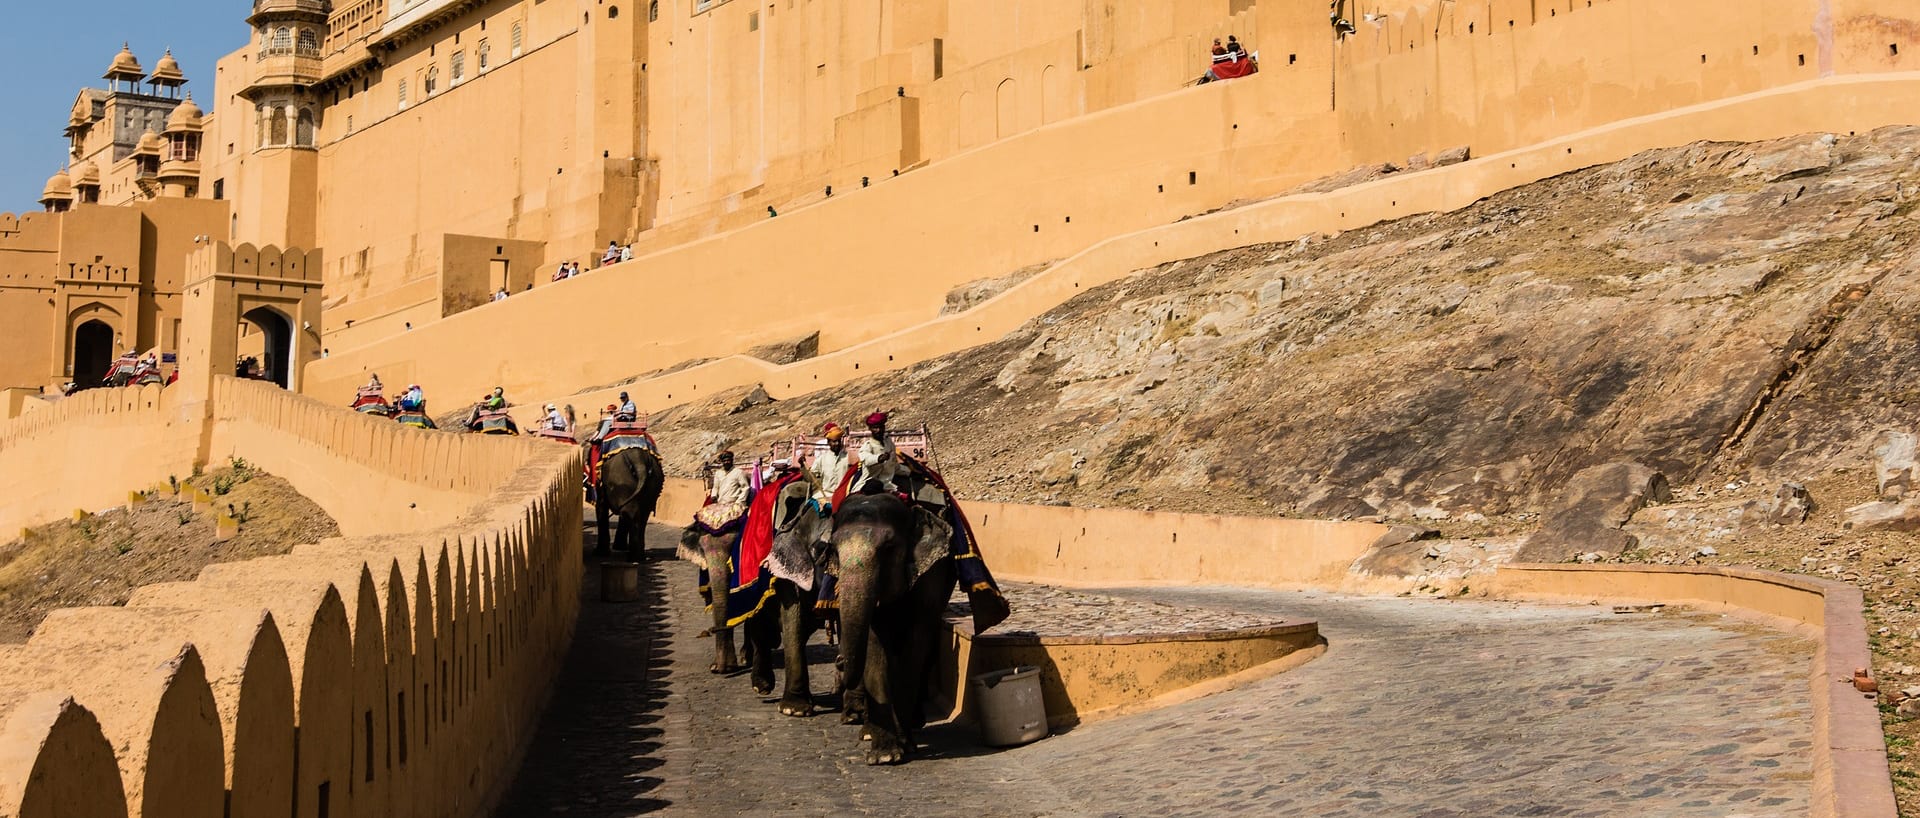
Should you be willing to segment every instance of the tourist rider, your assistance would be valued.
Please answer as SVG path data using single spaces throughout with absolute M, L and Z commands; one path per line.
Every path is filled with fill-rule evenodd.
M 747 500 L 750 486 L 750 479 L 746 470 L 737 468 L 734 463 L 734 454 L 730 451 L 723 451 L 718 454 L 716 461 L 717 468 L 712 472 L 710 494 L 716 504 L 744 506 Z
M 818 488 L 815 497 L 825 504 L 841 485 L 849 468 L 849 457 L 845 447 L 845 430 L 836 423 L 828 422 L 824 428 L 825 451 L 816 456 L 811 466 Z
M 497 385 L 490 394 L 483 399 L 483 406 L 489 410 L 497 411 L 507 408 L 507 402 L 504 396 L 504 388 Z
M 398 406 L 405 411 L 424 411 L 424 394 L 421 386 L 417 384 L 411 384 L 399 399 Z
M 617 405 L 609 404 L 601 410 L 601 416 L 596 431 L 589 437 L 589 441 L 597 445 L 604 441 L 608 435 L 614 422 L 617 411 Z
M 856 493 L 878 494 L 896 490 L 896 478 L 900 468 L 895 444 L 887 432 L 888 415 L 883 412 L 875 412 L 866 417 L 866 424 L 871 435 L 861 446 L 857 457 L 861 472 L 852 491 Z
M 543 410 L 547 413 L 544 419 L 544 425 L 548 430 L 565 433 L 570 429 L 565 417 L 554 403 L 546 403 Z
M 630 398 L 627 392 L 623 391 L 619 395 L 619 406 L 616 419 L 625 422 L 634 422 L 638 420 L 638 408 Z

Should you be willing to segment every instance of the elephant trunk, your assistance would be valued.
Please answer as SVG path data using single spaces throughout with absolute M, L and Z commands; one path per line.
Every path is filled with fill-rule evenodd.
M 868 660 L 871 618 L 876 601 L 875 594 L 877 538 L 869 526 L 856 526 L 834 539 L 839 570 L 837 589 L 841 623 L 840 666 L 843 687 L 848 691 L 849 700 L 847 708 L 849 715 L 863 715 L 866 693 L 863 682 Z

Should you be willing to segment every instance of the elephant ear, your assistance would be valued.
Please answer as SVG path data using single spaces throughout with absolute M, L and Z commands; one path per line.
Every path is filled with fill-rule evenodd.
M 918 524 L 918 536 L 912 552 L 913 580 L 917 580 L 933 568 L 939 561 L 951 557 L 952 528 L 944 520 L 922 508 L 915 508 Z
M 775 535 L 768 565 L 773 576 L 792 582 L 803 590 L 812 590 L 815 572 L 814 547 L 817 538 L 814 530 L 819 526 L 818 515 L 811 509 L 812 501 L 805 486 L 801 485 L 784 491 L 774 506 L 774 519 Z

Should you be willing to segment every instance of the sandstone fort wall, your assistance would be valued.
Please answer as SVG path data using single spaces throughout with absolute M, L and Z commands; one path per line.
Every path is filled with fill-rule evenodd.
M 194 581 L 147 586 L 123 608 L 65 610 L 50 616 L 27 644 L 0 650 L 0 814 L 24 816 L 187 815 L 248 814 L 343 815 L 467 815 L 484 813 L 509 777 L 574 627 L 580 566 L 578 456 L 570 449 L 528 441 L 422 432 L 327 407 L 264 385 L 221 378 L 204 404 L 182 405 L 186 389 L 93 391 L 0 426 L 0 458 L 27 457 L 39 440 L 56 441 L 61 457 L 108 467 L 0 468 L 10 481 L 23 473 L 64 489 L 53 502 L 66 507 L 93 485 L 113 480 L 121 497 L 162 471 L 232 453 L 292 479 L 340 521 L 346 536 L 298 548 L 286 556 L 213 566 Z M 154 454 L 131 458 L 116 453 L 136 435 Z
M 1276 195 L 1301 182 L 1369 163 L 1394 162 L 1468 145 L 1480 157 L 1737 98 L 1762 102 L 1724 114 L 1741 120 L 1723 132 L 1785 134 L 1831 127 L 1810 95 L 1764 96 L 1770 91 L 1900 69 L 1898 50 L 1906 6 L 1829 8 L 1811 0 L 1767 0 L 1763 15 L 1744 5 L 1689 3 L 1683 25 L 1671 3 L 1597 0 L 1589 8 L 1466 3 L 1429 21 L 1419 6 L 1391 10 L 1352 38 L 1329 44 L 1324 15 L 1263 9 L 1257 29 L 1266 70 L 1252 78 L 1169 93 L 1028 130 L 863 189 L 840 187 L 834 197 L 703 240 L 696 240 L 356 349 L 335 346 L 329 359 L 313 365 L 311 392 L 333 395 L 368 371 L 406 370 L 408 379 L 463 394 L 502 385 L 515 394 L 557 395 L 816 331 L 828 353 L 932 320 L 952 287 L 1071 256 L 1102 241 L 1252 198 Z M 556 325 L 567 325 L 574 356 L 508 355 L 475 367 L 472 352 L 480 342 L 511 350 L 539 348 Z M 1701 135 L 1676 126 L 1636 130 L 1642 149 L 1691 141 Z M 919 126 L 929 133 L 945 126 L 929 98 Z M 625 321 L 608 314 L 611 305 L 645 305 L 641 314 Z M 1564 164 L 1568 170 L 1603 160 L 1598 152 Z M 1911 119 L 1886 105 L 1882 123 Z M 1125 269 L 1150 266 L 1154 257 L 1143 255 Z

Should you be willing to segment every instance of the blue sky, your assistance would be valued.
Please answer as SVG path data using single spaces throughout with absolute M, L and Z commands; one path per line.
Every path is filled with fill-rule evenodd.
M 0 91 L 4 114 L 0 119 L 0 211 L 39 210 L 36 200 L 46 180 L 65 160 L 66 142 L 62 132 L 73 100 L 82 87 L 105 87 L 101 76 L 124 41 L 129 42 L 144 68 L 149 70 L 169 47 L 189 77 L 196 103 L 213 110 L 212 77 L 216 58 L 243 46 L 249 33 L 244 21 L 252 6 L 247 0 L 53 0 L 5 0 L 6 23 L 0 26 L 0 75 L 10 80 Z

